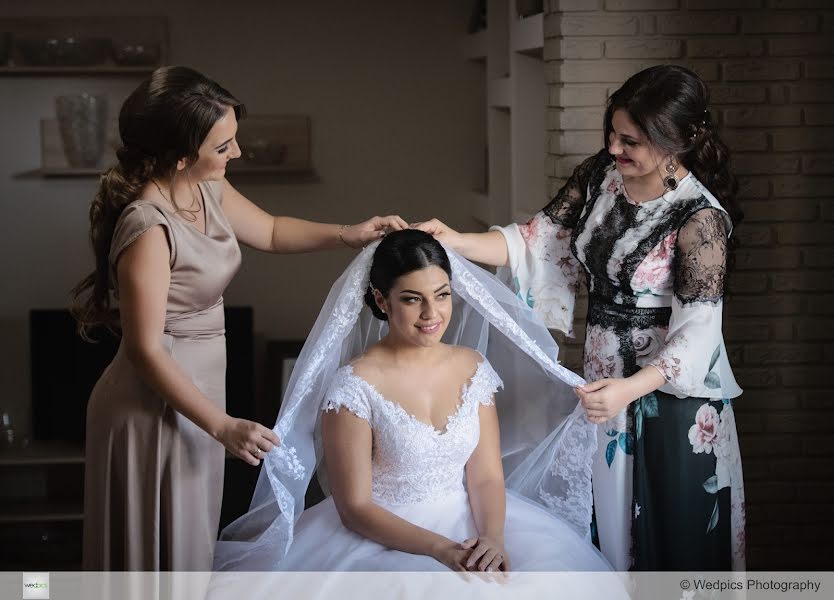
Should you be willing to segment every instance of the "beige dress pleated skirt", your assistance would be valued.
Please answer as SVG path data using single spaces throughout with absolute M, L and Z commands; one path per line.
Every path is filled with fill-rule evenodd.
M 94 388 L 87 408 L 83 565 L 87 571 L 210 571 L 219 520 L 223 485 L 224 447 L 170 406 L 139 376 L 122 345 Z M 222 294 L 240 265 L 240 250 L 233 232 L 221 209 L 221 183 L 200 183 L 206 214 L 206 234 L 199 231 L 172 212 L 151 202 L 138 200 L 127 207 L 120 218 L 111 243 L 110 262 L 115 282 L 115 264 L 123 251 L 150 228 L 160 224 L 167 234 L 171 255 L 171 274 L 164 331 L 160 332 L 163 347 L 206 397 L 225 411 L 226 350 Z

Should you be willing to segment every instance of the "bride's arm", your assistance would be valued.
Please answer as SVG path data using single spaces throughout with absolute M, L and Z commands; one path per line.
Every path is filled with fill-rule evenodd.
M 344 526 L 358 534 L 390 548 L 405 552 L 430 556 L 454 570 L 464 571 L 463 563 L 470 554 L 470 550 L 447 538 L 413 524 L 399 517 L 375 503 L 372 498 L 371 483 L 372 470 L 371 464 L 372 433 L 368 422 L 345 409 L 337 411 L 328 411 L 322 414 L 322 433 L 329 484 L 336 507 Z
M 466 482 L 474 518 L 479 534 L 478 542 L 472 541 L 468 545 L 474 544 L 474 549 L 466 564 L 469 569 L 475 567 L 479 570 L 509 570 L 509 560 L 504 549 L 504 529 L 506 509 L 506 494 L 501 456 L 498 419 L 495 403 L 479 406 L 480 420 L 480 437 L 478 445 L 466 465 Z

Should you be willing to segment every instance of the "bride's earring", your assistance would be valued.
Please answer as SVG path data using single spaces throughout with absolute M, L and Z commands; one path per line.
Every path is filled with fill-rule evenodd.
M 378 297 L 377 295 L 378 291 L 373 285 L 374 284 L 369 284 L 370 289 L 371 291 L 374 295 L 377 302 L 378 307 L 382 314 L 386 314 L 386 310 L 381 306 L 379 306 L 380 302 L 379 301 L 379 297 L 381 297 L 381 293 L 380 292 Z
M 663 182 L 665 190 L 671 190 L 673 191 L 677 189 L 679 182 L 677 175 L 676 177 L 677 166 L 671 157 L 665 167 L 666 174 L 663 178 Z

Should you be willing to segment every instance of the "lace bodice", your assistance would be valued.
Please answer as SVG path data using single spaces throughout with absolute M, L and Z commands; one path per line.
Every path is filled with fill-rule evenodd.
M 487 361 L 483 358 L 467 385 L 463 386 L 458 407 L 448 418 L 446 428 L 442 431 L 406 412 L 402 406 L 383 397 L 374 386 L 356 374 L 349 364 L 337 372 L 325 398 L 323 410 L 337 410 L 343 407 L 370 423 L 373 436 L 372 463 L 372 492 L 374 500 L 386 504 L 401 505 L 436 499 L 453 492 L 463 490 L 464 466 L 479 442 L 480 428 L 478 406 L 493 404 L 492 395 L 503 383 Z

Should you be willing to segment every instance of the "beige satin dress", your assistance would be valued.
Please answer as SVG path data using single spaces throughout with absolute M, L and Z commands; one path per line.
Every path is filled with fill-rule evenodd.
M 224 468 L 224 447 L 166 403 L 138 375 L 122 346 L 95 386 L 88 405 L 87 420 L 83 564 L 86 570 L 210 571 L 221 506 Z M 164 330 L 161 337 L 164 348 L 209 400 L 225 411 L 226 350 L 222 294 L 240 265 L 241 254 L 235 235 L 221 208 L 222 184 L 215 182 L 200 183 L 205 209 L 206 231 L 204 235 L 173 212 L 143 199 L 129 205 L 118 220 L 111 244 L 110 261 L 114 282 L 116 262 L 123 251 L 151 227 L 162 225 L 169 240 L 171 275 Z

